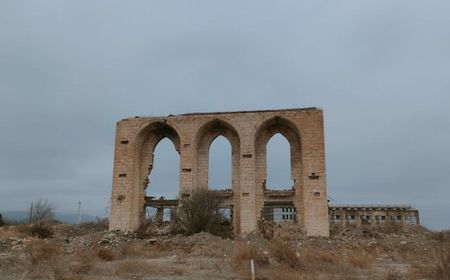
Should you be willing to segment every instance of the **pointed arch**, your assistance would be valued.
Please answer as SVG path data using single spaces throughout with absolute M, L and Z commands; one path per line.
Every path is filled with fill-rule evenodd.
M 228 139 L 220 135 L 214 139 L 210 146 L 209 156 L 208 177 L 208 189 L 215 190 L 227 189 L 231 189 L 232 183 L 232 157 L 231 144 Z
M 176 129 L 171 125 L 167 123 L 164 119 L 163 121 L 157 121 L 144 125 L 137 134 L 135 142 L 134 155 L 135 166 L 134 173 L 134 179 L 136 191 L 133 194 L 138 197 L 135 199 L 144 205 L 145 201 L 145 192 L 148 186 L 149 182 L 148 178 L 153 168 L 154 154 L 156 146 L 162 139 L 167 138 L 172 142 L 178 154 L 180 150 L 180 137 Z M 135 217 L 138 219 L 138 223 L 144 214 L 145 208 L 144 206 L 140 211 L 139 217 Z M 178 190 L 179 188 L 179 182 L 178 184 Z
M 274 135 L 279 133 L 285 137 L 289 143 L 290 147 L 290 156 L 291 168 L 290 172 L 293 183 L 292 187 L 294 190 L 300 186 L 301 182 L 301 146 L 299 130 L 297 128 L 292 122 L 282 117 L 276 116 L 263 122 L 256 131 L 255 138 L 255 149 L 257 173 L 256 180 L 256 186 L 264 189 L 271 186 L 266 186 L 267 180 L 267 143 Z
M 225 121 L 220 119 L 214 119 L 201 126 L 197 133 L 195 143 L 196 141 L 196 172 L 195 187 L 200 188 L 208 188 L 209 164 L 209 152 L 211 144 L 218 136 L 223 136 L 230 142 L 232 155 L 231 154 L 232 162 L 232 174 L 231 187 L 233 191 L 237 191 L 239 187 L 240 159 L 239 157 L 240 153 L 240 138 L 236 129 L 232 125 Z
M 163 197 L 166 199 L 175 199 L 179 194 L 179 168 L 180 156 L 176 151 L 171 140 L 165 137 L 156 144 L 153 154 L 152 170 L 148 177 L 148 185 L 146 189 L 146 197 L 151 197 L 157 199 Z M 144 149 L 143 153 L 150 153 L 150 151 L 145 151 Z
M 280 133 L 275 133 L 268 141 L 266 151 L 267 170 L 266 187 L 272 190 L 281 190 L 290 189 L 293 185 L 291 174 L 291 170 L 290 145 L 286 138 Z

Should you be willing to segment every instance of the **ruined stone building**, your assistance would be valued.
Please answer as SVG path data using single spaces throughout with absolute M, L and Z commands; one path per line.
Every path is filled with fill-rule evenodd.
M 219 136 L 225 137 L 231 144 L 232 177 L 230 189 L 216 191 L 221 198 L 221 208 L 228 210 L 234 232 L 238 234 L 246 234 L 257 230 L 258 221 L 262 218 L 269 221 L 296 223 L 303 228 L 309 236 L 329 236 L 329 226 L 346 226 L 368 224 L 383 224 L 386 219 L 394 219 L 404 223 L 419 223 L 417 210 L 404 206 L 349 205 L 339 206 L 328 205 L 325 165 L 323 110 L 315 108 L 214 113 L 195 113 L 162 117 L 137 117 L 120 120 L 117 124 L 110 217 L 110 230 L 137 230 L 145 214 L 146 207 L 161 209 L 168 208 L 177 209 L 178 199 L 158 199 L 145 193 L 152 193 L 152 185 L 147 181 L 154 164 L 154 153 L 156 145 L 164 138 L 170 139 L 179 155 L 179 197 L 188 196 L 194 189 L 208 189 L 209 148 L 212 142 Z M 290 156 L 292 185 L 283 190 L 274 190 L 267 183 L 267 171 L 266 148 L 268 141 L 278 132 L 286 138 L 290 146 Z
M 121 120 L 117 123 L 112 195 L 110 217 L 110 229 L 131 230 L 137 229 L 144 214 L 145 206 L 160 207 L 167 206 L 176 207 L 177 200 L 165 201 L 146 197 L 145 191 L 148 187 L 151 194 L 152 185 L 148 185 L 148 178 L 153 166 L 153 153 L 158 142 L 166 137 L 171 140 L 180 157 L 179 197 L 183 197 L 197 188 L 208 188 L 208 166 L 210 144 L 217 136 L 223 136 L 231 143 L 232 153 L 232 189 L 218 192 L 223 199 L 222 206 L 230 210 L 233 229 L 236 233 L 245 234 L 256 230 L 258 221 L 263 215 L 267 220 L 280 216 L 300 224 L 309 236 L 329 236 L 329 229 L 324 147 L 323 114 L 322 109 L 312 108 L 297 109 L 216 113 L 196 113 L 163 117 L 138 117 Z M 291 174 L 293 185 L 282 191 L 271 190 L 266 184 L 266 146 L 271 137 L 278 133 L 282 134 L 290 144 Z
M 400 204 L 396 205 L 357 205 L 353 204 L 341 205 L 336 204 L 336 205 L 331 204 L 329 207 L 329 213 L 330 225 L 332 226 L 344 228 L 351 227 L 371 227 L 382 226 L 391 223 L 397 223 L 403 225 L 415 225 L 419 224 L 419 211 L 410 205 L 404 205 Z

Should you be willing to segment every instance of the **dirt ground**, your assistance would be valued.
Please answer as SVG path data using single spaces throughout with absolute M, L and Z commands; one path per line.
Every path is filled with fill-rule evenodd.
M 51 226 L 52 237 L 38 238 L 31 225 L 13 225 L 0 227 L 0 279 L 76 279 L 80 280 L 95 279 L 115 280 L 120 279 L 250 279 L 250 259 L 254 259 L 257 279 L 450 279 L 450 232 L 432 232 L 418 226 L 405 229 L 383 230 L 366 230 L 352 229 L 344 231 L 332 231 L 331 238 L 314 238 L 302 236 L 301 231 L 290 225 L 276 225 L 272 227 L 270 239 L 259 233 L 243 238 L 225 239 L 206 233 L 200 233 L 191 236 L 160 234 L 138 238 L 133 234 L 128 235 L 106 231 L 106 223 L 89 223 L 76 226 L 61 224 Z

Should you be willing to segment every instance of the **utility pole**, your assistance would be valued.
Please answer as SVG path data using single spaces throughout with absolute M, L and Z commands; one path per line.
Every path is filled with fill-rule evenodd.
M 81 201 L 79 201 L 78 206 L 78 212 L 77 223 L 80 224 L 81 222 Z
M 30 210 L 29 217 L 29 223 L 31 223 L 33 218 L 33 202 L 31 202 Z

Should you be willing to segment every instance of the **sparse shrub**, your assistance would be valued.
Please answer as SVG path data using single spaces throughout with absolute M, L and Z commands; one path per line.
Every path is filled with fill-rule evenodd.
M 192 192 L 189 196 L 185 196 L 181 201 L 181 206 L 177 214 L 174 218 L 174 222 L 178 225 L 179 229 L 187 234 L 195 234 L 203 231 L 218 235 L 223 235 L 225 219 L 220 210 L 220 197 L 215 192 L 204 189 L 200 189 Z
M 95 251 L 91 250 L 87 250 L 79 247 L 74 249 L 74 262 L 71 262 L 68 266 L 68 274 L 72 276 L 75 279 L 80 275 L 88 273 L 92 268 L 95 264 L 96 260 L 96 256 Z
M 154 266 L 150 265 L 146 260 L 125 260 L 119 262 L 115 264 L 113 274 L 115 276 L 133 276 L 137 277 L 149 274 L 155 274 L 163 272 L 168 269 L 163 266 Z M 173 268 L 170 268 L 171 272 L 173 272 Z
M 101 260 L 106 261 L 112 261 L 116 259 L 116 255 L 113 251 L 112 249 L 106 248 L 102 248 L 98 250 L 97 255 Z
M 30 229 L 30 235 L 35 236 L 39 238 L 44 239 L 53 237 L 54 232 L 53 232 L 52 228 L 48 225 L 42 224 L 35 224 L 37 225 L 33 225 Z
M 379 231 L 384 233 L 391 234 L 398 234 L 404 232 L 405 228 L 400 222 L 398 222 L 391 220 L 387 220 L 385 223 L 385 224 L 379 226 Z
M 121 257 L 135 257 L 145 255 L 146 251 L 147 250 L 143 247 L 146 245 L 136 243 L 134 242 L 128 242 L 122 249 L 120 253 Z
M 299 263 L 301 264 L 300 267 L 302 270 L 309 271 L 324 271 L 328 272 L 333 271 L 342 271 L 345 266 L 341 265 L 339 257 L 335 255 L 330 251 L 319 248 L 314 249 L 310 248 L 305 248 L 300 251 Z
M 39 263 L 44 263 L 55 264 L 58 259 L 60 254 L 61 254 L 61 249 L 53 243 L 49 243 L 44 241 L 37 241 L 33 243 L 32 243 L 30 247 L 28 249 L 28 254 L 30 258 L 31 263 L 34 265 L 41 264 Z
M 155 235 L 155 232 L 156 224 L 151 217 L 149 218 L 145 217 L 141 222 L 138 228 L 135 232 L 136 237 L 140 239 L 143 239 L 151 237 Z
M 297 255 L 296 251 L 292 249 L 290 245 L 286 242 L 280 239 L 274 239 L 270 242 L 269 247 L 269 249 L 270 255 L 277 259 L 278 262 L 286 264 L 290 267 L 292 268 L 296 268 L 300 266 L 299 258 Z
M 434 275 L 434 279 L 441 280 L 450 280 L 450 250 L 448 249 L 442 249 L 439 254 L 438 262 L 437 263 L 435 267 Z
M 3 219 L 2 214 L 0 214 L 0 227 L 5 225 L 6 224 Z
M 260 232 L 264 238 L 269 240 L 273 238 L 275 230 L 274 229 L 275 226 L 273 222 L 270 222 L 264 219 L 264 217 L 261 217 L 258 222 L 258 228 Z
M 267 255 L 266 255 L 254 245 L 245 243 L 237 243 L 232 258 L 233 264 L 238 267 L 245 265 L 246 267 L 249 265 L 250 259 L 253 259 L 257 266 L 264 266 L 269 264 L 269 260 Z
M 33 203 L 33 207 L 31 209 L 31 220 L 30 222 L 39 224 L 47 222 L 54 220 L 55 216 L 55 206 L 47 200 L 43 200 L 41 199 L 35 203 Z
M 356 267 L 362 269 L 368 269 L 372 267 L 372 260 L 366 256 L 362 254 L 355 252 L 354 252 L 348 256 L 348 262 L 354 267 Z
M 398 270 L 394 269 L 391 269 L 386 272 L 386 280 L 403 280 L 404 278 Z
M 450 241 L 450 231 L 441 231 L 437 232 L 430 232 L 430 235 L 431 239 L 441 242 L 443 242 Z

